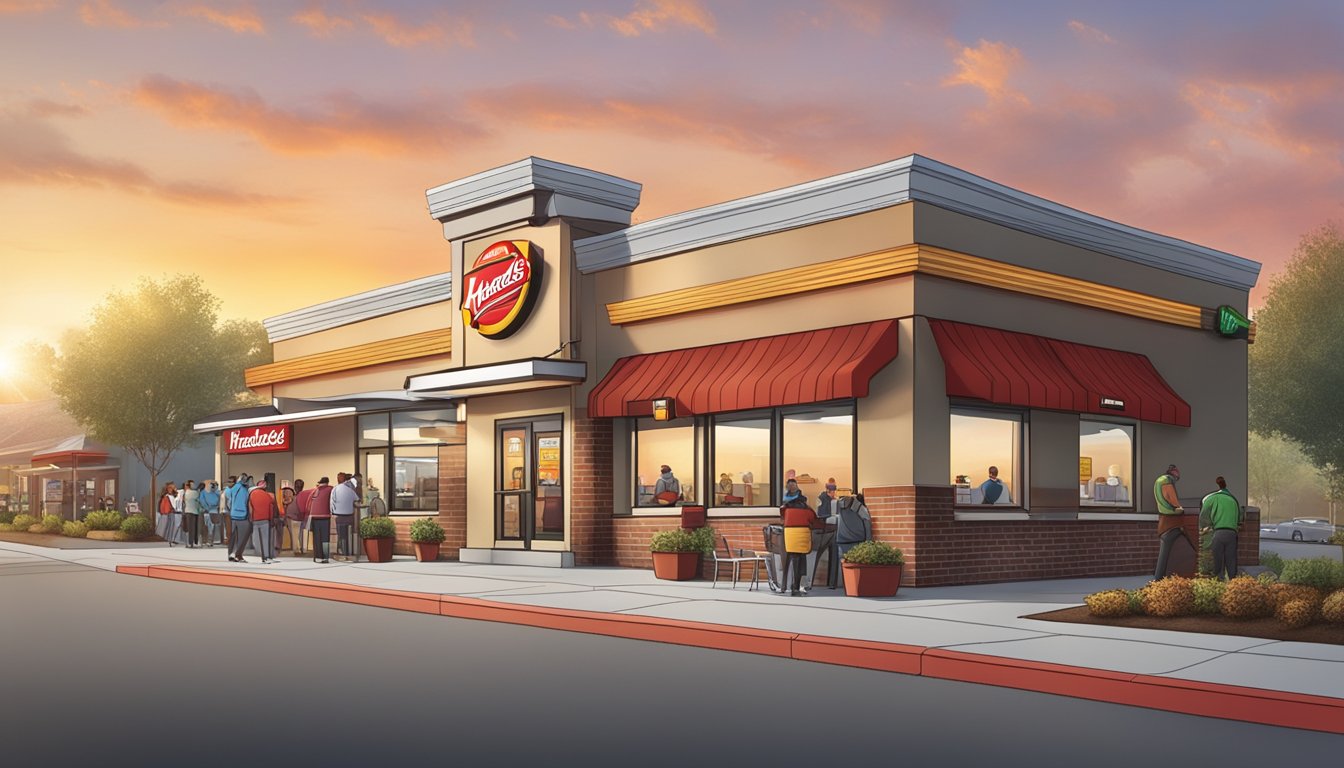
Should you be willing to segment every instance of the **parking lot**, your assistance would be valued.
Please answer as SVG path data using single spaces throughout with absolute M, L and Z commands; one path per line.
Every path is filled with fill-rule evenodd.
M 1285 559 L 1310 558 L 1326 556 L 1331 557 L 1337 560 L 1344 561 L 1344 546 L 1310 542 L 1295 542 L 1286 540 L 1260 538 L 1260 552 L 1275 552 Z

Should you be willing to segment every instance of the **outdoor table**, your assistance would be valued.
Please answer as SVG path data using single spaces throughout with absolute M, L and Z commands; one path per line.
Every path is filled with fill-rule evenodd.
M 771 524 L 763 527 L 764 544 L 767 552 L 766 565 L 768 584 L 772 592 L 782 591 L 781 579 L 785 554 L 783 526 L 778 524 Z M 803 591 L 807 591 L 811 588 L 815 575 L 817 562 L 821 553 L 830 548 L 835 536 L 835 526 L 828 526 L 824 529 L 812 529 L 811 534 L 812 539 L 811 550 L 806 559 L 806 566 L 803 578 Z

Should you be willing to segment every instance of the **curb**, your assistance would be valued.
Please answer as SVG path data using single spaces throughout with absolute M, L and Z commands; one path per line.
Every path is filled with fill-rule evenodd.
M 1344 699 L 999 657 L 911 645 L 811 635 L 689 621 L 502 603 L 483 599 L 392 590 L 307 580 L 288 576 L 234 572 L 184 566 L 119 566 L 116 573 L 189 583 L 240 588 L 451 617 L 747 653 L 994 686 L 1258 724 L 1344 734 Z

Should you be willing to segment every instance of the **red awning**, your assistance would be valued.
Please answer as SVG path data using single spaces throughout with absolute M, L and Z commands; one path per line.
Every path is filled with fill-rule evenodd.
M 932 318 L 930 324 L 945 365 L 947 395 L 1006 405 L 1123 416 L 1142 420 L 1185 427 L 1190 426 L 1190 406 L 1174 392 L 1144 355 Z
M 653 399 L 673 398 L 678 416 L 736 411 L 867 396 L 870 378 L 897 356 L 898 321 L 887 320 L 622 358 L 589 395 L 589 415 L 596 417 L 649 416 Z

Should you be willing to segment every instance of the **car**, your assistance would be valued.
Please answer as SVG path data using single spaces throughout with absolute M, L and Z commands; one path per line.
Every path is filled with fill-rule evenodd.
M 1275 538 L 1290 539 L 1294 541 L 1328 541 L 1335 532 L 1335 527 L 1329 520 L 1320 518 L 1296 518 L 1290 521 L 1279 523 L 1276 527 Z

